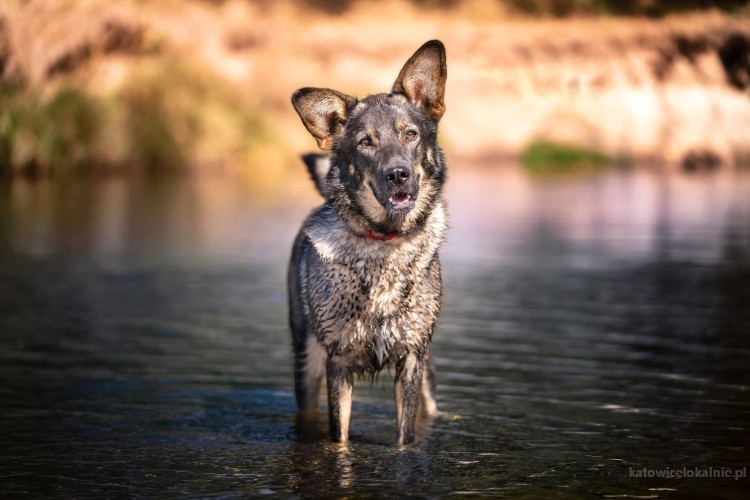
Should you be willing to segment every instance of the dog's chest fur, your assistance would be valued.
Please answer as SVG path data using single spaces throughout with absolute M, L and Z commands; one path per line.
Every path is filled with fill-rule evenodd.
M 303 229 L 310 244 L 299 269 L 303 305 L 317 339 L 330 355 L 335 353 L 348 359 L 350 367 L 359 372 L 375 373 L 388 363 L 397 361 L 408 352 L 424 352 L 431 339 L 432 331 L 439 312 L 442 289 L 438 252 L 446 228 L 445 215 L 442 202 L 437 202 L 421 231 L 388 241 L 377 241 L 355 235 L 328 205 L 322 206 L 309 217 Z

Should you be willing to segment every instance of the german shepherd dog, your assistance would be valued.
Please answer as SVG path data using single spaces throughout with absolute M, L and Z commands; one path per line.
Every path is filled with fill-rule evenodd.
M 316 414 L 322 378 L 326 376 L 331 440 L 342 442 L 348 441 L 354 374 L 375 377 L 385 366 L 395 366 L 395 395 L 399 444 L 413 443 L 420 404 L 427 415 L 436 413 L 434 371 L 430 357 L 430 343 L 441 306 L 442 282 L 438 250 L 444 240 L 446 217 L 442 191 L 447 169 L 437 141 L 437 125 L 445 110 L 444 95 L 447 72 L 445 49 L 439 40 L 425 43 L 405 64 L 389 93 L 374 94 L 360 100 L 328 88 L 302 88 L 293 93 L 292 104 L 321 149 L 331 150 L 330 156 L 310 155 L 304 157 L 313 180 L 326 201 L 307 218 L 294 243 L 288 275 L 289 304 L 295 366 L 295 394 L 300 417 Z

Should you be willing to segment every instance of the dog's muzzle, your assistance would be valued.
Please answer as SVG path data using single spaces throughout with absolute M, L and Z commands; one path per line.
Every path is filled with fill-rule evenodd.
M 383 191 L 388 194 L 387 201 L 382 205 L 390 212 L 407 212 L 413 208 L 415 199 L 418 191 L 418 187 L 413 176 L 412 169 L 406 165 L 397 165 L 384 170 L 382 174 L 382 182 Z

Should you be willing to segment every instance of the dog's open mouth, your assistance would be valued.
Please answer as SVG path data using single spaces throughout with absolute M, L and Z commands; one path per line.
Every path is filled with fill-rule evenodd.
M 389 197 L 389 202 L 393 209 L 397 209 L 401 210 L 406 209 L 410 209 L 414 204 L 412 197 L 408 193 L 402 192 L 398 192 Z
M 396 207 L 403 205 L 409 202 L 411 198 L 409 194 L 401 192 L 393 194 L 388 201 Z

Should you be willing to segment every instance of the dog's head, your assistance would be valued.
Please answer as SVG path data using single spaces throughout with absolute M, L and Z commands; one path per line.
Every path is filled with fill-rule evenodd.
M 444 95 L 447 72 L 445 50 L 441 42 L 434 40 L 425 44 L 406 62 L 389 94 L 375 94 L 360 100 L 330 89 L 304 88 L 295 92 L 291 100 L 306 128 L 316 139 L 321 148 L 332 150 L 324 192 L 329 201 L 343 218 L 357 230 L 380 232 L 386 234 L 407 232 L 423 221 L 441 190 L 445 175 L 445 166 L 437 141 L 437 124 L 445 110 Z

